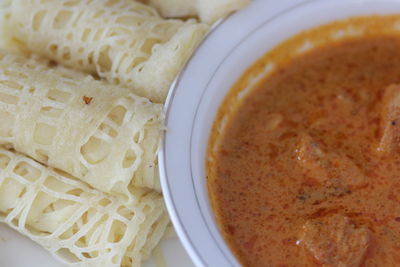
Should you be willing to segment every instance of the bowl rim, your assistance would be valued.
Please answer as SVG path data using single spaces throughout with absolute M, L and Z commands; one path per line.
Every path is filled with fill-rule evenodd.
M 158 156 L 159 168 L 161 185 L 167 209 L 176 232 L 186 251 L 196 266 L 207 266 L 199 253 L 191 241 L 188 232 L 184 227 L 179 217 L 178 211 L 177 211 L 173 202 L 170 188 L 169 180 L 166 168 L 166 163 L 167 154 L 165 151 L 165 144 L 166 136 L 168 133 L 168 123 L 165 126 L 167 130 L 162 139 Z M 243 11 L 232 13 L 219 20 L 212 25 L 202 41 L 199 44 L 171 85 L 166 99 L 164 107 L 165 121 L 168 121 L 170 115 L 170 111 L 173 104 L 174 97 L 178 89 L 181 80 L 190 66 L 193 58 L 198 54 L 201 47 L 210 39 L 214 37 L 214 34 L 218 34 L 218 30 L 223 26 L 225 26 L 229 23 L 231 19 L 241 15 Z M 306 2 L 321 1 L 323 0 L 283 0 L 281 6 L 276 9 L 276 12 L 267 19 L 267 21 L 285 12 L 289 9 L 305 3 Z M 260 2 L 263 0 L 255 0 L 245 9 L 251 9 L 254 2 Z M 230 266 L 239 266 L 239 264 L 235 258 L 235 262 L 230 262 Z M 232 258 L 233 255 L 225 255 L 226 258 Z M 247 37 L 242 37 L 240 41 L 237 45 Z M 220 248 L 222 254 L 224 250 Z M 247 33 L 249 36 L 251 33 Z

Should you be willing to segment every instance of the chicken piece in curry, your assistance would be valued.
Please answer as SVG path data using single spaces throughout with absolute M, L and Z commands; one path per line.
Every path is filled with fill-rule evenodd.
M 357 229 L 348 217 L 335 214 L 331 216 L 325 216 L 320 218 L 308 220 L 304 225 L 302 235 L 300 236 L 299 243 L 305 246 L 316 260 L 326 266 L 360 266 L 370 245 L 370 231 L 365 225 Z
M 400 36 L 383 34 L 378 36 L 357 37 L 331 43 L 303 54 L 278 67 L 244 98 L 226 124 L 212 165 L 214 176 L 209 178 L 210 195 L 217 218 L 225 238 L 237 257 L 244 266 L 258 267 L 271 266 L 281 267 L 302 266 L 347 267 L 400 266 Z

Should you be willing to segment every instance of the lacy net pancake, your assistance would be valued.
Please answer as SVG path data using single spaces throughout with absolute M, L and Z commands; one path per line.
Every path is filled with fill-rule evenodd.
M 69 175 L 45 166 L 25 156 L 0 148 L 0 221 L 6 223 L 11 227 L 39 244 L 49 251 L 59 259 L 70 266 L 140 266 L 142 261 L 149 257 L 152 250 L 162 237 L 169 222 L 161 194 L 147 189 L 135 189 L 135 194 L 139 201 L 135 204 L 127 205 L 119 199 L 93 189 Z
M 24 153 L 41 162 L 69 173 L 98 189 L 111 194 L 123 196 L 127 199 L 134 200 L 134 196 L 130 192 L 133 186 L 143 186 L 160 190 L 157 159 L 157 152 L 162 133 L 163 107 L 159 104 L 155 104 L 144 98 L 136 96 L 122 88 L 108 84 L 103 81 L 97 81 L 87 75 L 61 67 L 49 67 L 42 61 L 15 55 L 0 50 L 0 144 L 9 145 L 19 152 Z
M 165 17 L 192 17 L 197 16 L 201 21 L 206 23 L 211 24 L 233 12 L 239 10 L 249 4 L 251 0 L 139 0 L 150 5 L 154 7 Z
M 2 26 L 6 38 L 10 40 L 8 47 L 18 46 L 23 50 L 28 50 L 47 57 L 73 68 L 97 74 L 111 81 L 128 87 L 136 94 L 160 103 L 164 101 L 172 82 L 205 34 L 208 29 L 208 25 L 197 23 L 193 20 L 185 22 L 181 20 L 163 19 L 154 8 L 132 0 L 98 0 L 94 1 L 88 0 L 83 1 L 65 0 L 58 1 L 22 0 L 11 1 L 6 13 L 6 19 Z

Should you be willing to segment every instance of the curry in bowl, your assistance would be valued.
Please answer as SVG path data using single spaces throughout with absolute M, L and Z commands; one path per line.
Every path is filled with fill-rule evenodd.
M 268 53 L 251 67 L 231 90 L 220 109 L 209 142 L 207 167 L 209 194 L 221 232 L 232 250 L 244 266 L 400 266 L 400 34 L 398 27 L 400 19 L 396 16 L 374 16 L 354 18 L 326 25 L 310 30 L 292 38 Z M 247 91 L 244 90 L 257 73 L 265 73 L 271 70 Z

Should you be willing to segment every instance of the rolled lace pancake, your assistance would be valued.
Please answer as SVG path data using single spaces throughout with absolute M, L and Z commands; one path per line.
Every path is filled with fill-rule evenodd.
M 146 97 L 155 102 L 164 102 L 170 85 L 204 35 L 208 28 L 205 24 L 200 24 L 193 20 L 187 21 L 163 19 L 154 8 L 132 0 L 80 0 L 52 0 L 48 1 L 32 0 L 12 0 L 10 4 L 10 13 L 6 14 L 7 20 L 2 27 L 9 39 L 14 41 L 8 45 L 13 46 L 18 44 L 25 49 L 50 58 L 71 67 L 97 74 L 107 79 L 131 88 L 135 94 Z
M 196 0 L 139 0 L 142 2 L 156 8 L 163 17 L 171 18 L 188 17 L 192 17 L 197 16 Z
M 220 19 L 224 17 L 230 13 L 238 10 L 250 3 L 250 0 L 140 0 L 154 7 L 165 17 L 185 17 L 198 16 L 201 21 L 206 23 L 211 24 Z
M 248 0 L 197 0 L 197 6 L 198 14 L 201 20 L 207 23 L 212 23 L 223 17 L 227 16 L 227 15 L 244 7 L 251 2 Z
M 151 251 L 161 238 L 169 222 L 161 194 L 148 189 L 137 189 L 135 193 L 140 200 L 134 205 L 126 205 L 118 198 L 110 196 L 90 187 L 68 175 L 45 166 L 25 156 L 0 148 L 0 221 L 6 223 L 14 229 L 38 243 L 64 262 L 71 266 L 140 266 L 141 262 L 148 257 Z
M 62 170 L 88 183 L 97 189 L 115 195 L 121 195 L 132 200 L 133 196 L 130 191 L 133 186 L 139 186 L 160 189 L 157 161 L 157 152 L 162 134 L 163 108 L 161 104 L 155 104 L 144 98 L 136 96 L 120 87 L 114 86 L 102 81 L 96 81 L 90 76 L 58 66 L 51 68 L 36 59 L 13 55 L 0 50 L 0 144 L 7 145 L 45 164 Z

